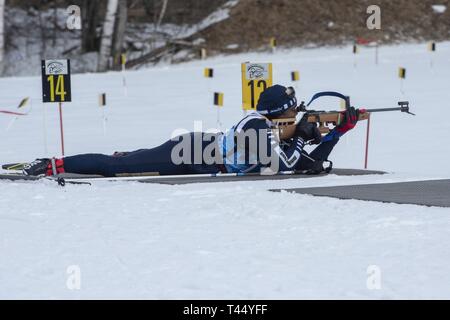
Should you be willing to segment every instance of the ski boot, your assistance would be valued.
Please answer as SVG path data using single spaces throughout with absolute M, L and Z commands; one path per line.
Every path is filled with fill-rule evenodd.
M 64 164 L 63 159 L 59 159 L 51 158 L 53 159 L 45 158 L 41 158 L 34 161 L 30 163 L 25 165 L 22 171 L 24 175 L 37 176 L 44 175 L 49 176 L 56 175 L 64 172 Z

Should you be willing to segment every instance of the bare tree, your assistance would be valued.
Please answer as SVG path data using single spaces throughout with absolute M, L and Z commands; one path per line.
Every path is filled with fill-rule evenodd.
M 41 37 L 41 56 L 44 57 L 45 57 L 47 49 L 47 34 L 46 30 L 45 21 L 42 15 L 42 11 L 41 10 L 37 10 L 37 14 L 39 19 L 39 25 Z
M 161 23 L 163 19 L 167 8 L 168 0 L 163 0 L 162 8 L 161 9 L 158 20 L 156 24 L 156 28 L 154 29 L 158 30 Z
M 52 33 L 53 31 L 52 38 L 52 46 L 55 47 L 57 42 L 58 21 L 57 2 L 57 1 L 54 1 L 52 7 L 53 5 L 53 28 Z
M 111 57 L 112 49 L 113 35 L 115 23 L 116 15 L 118 7 L 119 0 L 108 0 L 107 8 L 103 25 L 102 35 L 100 43 L 100 47 L 98 63 L 98 71 L 106 71 L 108 67 L 109 58 Z
M 97 28 L 99 21 L 99 1 L 83 0 L 82 19 L 83 26 L 82 29 L 82 51 L 87 52 L 98 51 L 99 40 L 97 33 Z
M 143 5 L 147 15 L 152 16 L 153 14 L 153 23 L 156 31 L 159 27 L 162 22 L 163 19 L 167 10 L 168 0 L 164 0 L 160 1 L 156 0 L 142 0 Z M 159 11 L 159 15 L 157 14 L 158 10 L 160 4 L 161 4 L 161 8 Z
M 143 5 L 146 13 L 148 16 L 152 16 L 151 15 L 153 11 L 152 10 L 152 5 L 153 1 L 151 0 L 142 0 Z

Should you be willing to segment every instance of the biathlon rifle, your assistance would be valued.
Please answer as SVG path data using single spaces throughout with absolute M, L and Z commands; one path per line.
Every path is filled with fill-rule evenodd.
M 339 125 L 343 118 L 343 111 L 321 111 L 301 109 L 300 108 L 305 106 L 301 104 L 299 107 L 299 111 L 306 112 L 305 116 L 307 117 L 307 122 L 313 123 L 317 123 L 319 129 L 321 133 L 325 134 L 330 131 L 330 125 L 335 126 Z M 401 101 L 397 104 L 401 107 L 389 108 L 385 108 L 365 109 L 363 108 L 359 109 L 359 121 L 368 119 L 371 113 L 380 112 L 399 111 L 407 113 L 412 115 L 416 115 L 409 111 L 409 101 Z
M 315 95 L 307 105 L 302 101 L 300 105 L 297 107 L 297 111 L 301 112 L 305 112 L 304 117 L 306 117 L 307 121 L 311 123 L 317 123 L 319 129 L 322 134 L 327 134 L 330 130 L 330 124 L 334 127 L 340 124 L 343 119 L 343 113 L 346 111 L 327 111 L 307 110 L 306 107 L 310 105 L 315 100 L 320 97 L 329 96 L 337 97 L 345 100 L 346 108 L 347 110 L 350 106 L 350 101 L 349 97 L 336 92 L 320 92 Z M 409 101 L 400 101 L 398 103 L 399 107 L 391 108 L 359 109 L 359 120 L 367 120 L 370 116 L 371 113 L 397 111 L 404 112 L 412 115 L 416 115 L 409 110 Z

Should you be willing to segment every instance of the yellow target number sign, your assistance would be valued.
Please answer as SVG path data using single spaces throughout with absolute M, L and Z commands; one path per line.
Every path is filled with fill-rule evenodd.
M 260 94 L 267 88 L 271 86 L 273 82 L 272 73 L 272 63 L 251 63 L 247 62 L 241 64 L 242 80 L 242 108 L 245 110 L 256 110 L 256 106 L 259 99 Z

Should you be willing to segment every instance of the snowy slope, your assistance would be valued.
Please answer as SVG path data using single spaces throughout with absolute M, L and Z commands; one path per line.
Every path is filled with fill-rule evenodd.
M 119 182 L 61 188 L 46 182 L 22 183 L 0 182 L 0 298 L 369 298 L 450 298 L 449 251 L 450 209 L 320 198 L 284 193 L 270 193 L 269 188 L 334 185 L 443 178 L 450 178 L 448 137 L 450 125 L 445 119 L 450 93 L 448 89 L 450 43 L 440 43 L 433 57 L 433 69 L 425 45 L 406 45 L 380 48 L 380 65 L 374 65 L 374 49 L 363 49 L 355 61 L 350 48 L 280 51 L 275 54 L 247 54 L 215 58 L 205 61 L 127 72 L 128 96 L 123 93 L 121 73 L 76 75 L 72 77 L 73 102 L 64 106 L 64 121 L 67 155 L 88 152 L 111 152 L 154 146 L 168 139 L 175 129 L 194 130 L 194 121 L 202 121 L 203 130 L 216 127 L 216 110 L 212 105 L 212 91 L 225 92 L 225 105 L 221 112 L 223 128 L 233 125 L 243 115 L 240 106 L 240 61 L 274 62 L 274 82 L 290 85 L 290 71 L 300 70 L 301 80 L 297 87 L 299 99 L 308 100 L 316 91 L 335 90 L 351 95 L 353 104 L 360 107 L 395 107 L 398 100 L 410 100 L 416 118 L 399 113 L 377 114 L 372 117 L 369 168 L 390 171 L 390 175 L 371 177 L 330 177 L 311 179 L 170 186 Z M 31 96 L 32 108 L 30 114 L 11 123 L 11 116 L 0 115 L 0 162 L 25 161 L 46 155 L 60 155 L 57 106 L 46 105 L 46 134 L 44 139 L 43 106 L 40 102 L 40 77 L 0 79 L 0 109 L 12 110 L 22 97 Z M 336 147 L 333 157 L 336 167 L 362 168 L 364 158 L 365 122 L 361 124 Z M 72 265 L 80 266 L 81 274 L 81 290 L 68 290 L 66 268 Z M 377 265 L 381 271 L 381 290 L 370 290 L 366 287 L 367 267 Z M 108 100 L 106 134 L 97 100 L 100 92 L 106 92 Z M 402 95 L 397 72 L 399 66 L 407 68 L 407 77 Z M 216 76 L 213 80 L 202 77 L 203 67 L 214 67 Z M 318 107 L 339 108 L 338 102 L 327 100 Z

